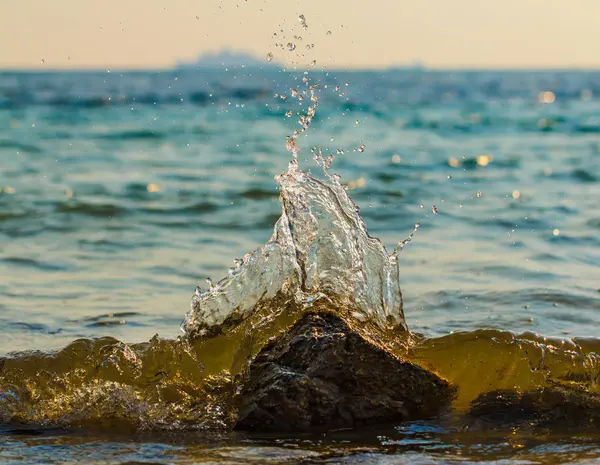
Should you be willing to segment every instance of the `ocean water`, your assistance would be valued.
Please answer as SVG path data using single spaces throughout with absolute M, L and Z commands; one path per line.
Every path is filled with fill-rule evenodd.
M 287 170 L 290 157 L 284 143 L 309 101 L 298 102 L 291 89 L 303 90 L 303 72 L 235 68 L 231 69 L 141 72 L 0 73 L 0 354 L 59 349 L 79 338 L 112 337 L 129 344 L 147 342 L 156 334 L 171 341 L 181 334 L 180 326 L 197 286 L 208 290 L 207 276 L 217 283 L 242 256 L 267 242 L 280 215 L 279 188 L 273 177 Z M 310 149 L 315 144 L 336 157 L 329 171 L 340 175 L 368 228 L 390 251 L 420 223 L 416 234 L 397 256 L 407 328 L 433 341 L 446 341 L 449 353 L 464 357 L 454 346 L 472 347 L 471 359 L 494 352 L 492 345 L 468 345 L 478 330 L 488 330 L 489 339 L 525 340 L 574 347 L 586 357 L 596 351 L 600 312 L 600 72 L 466 72 L 406 70 L 369 72 L 310 72 L 311 81 L 319 84 L 319 107 L 309 130 L 297 137 L 300 168 L 320 173 Z M 115 437 L 83 430 L 5 426 L 0 431 L 0 460 L 55 462 L 87 460 L 118 462 L 149 461 L 173 463 L 216 462 L 421 463 L 470 460 L 505 460 L 509 463 L 583 461 L 600 457 L 597 436 L 465 433 L 445 424 L 425 423 L 354 434 L 333 433 L 322 437 L 271 438 L 234 435 L 209 436 L 140 432 Z M 445 368 L 433 349 L 426 346 L 414 356 L 460 384 L 470 378 Z M 494 384 L 519 384 L 508 375 Z M 536 380 L 520 373 L 521 387 Z M 520 351 L 510 363 L 517 367 L 524 357 Z M 596 361 L 584 369 L 598 370 Z

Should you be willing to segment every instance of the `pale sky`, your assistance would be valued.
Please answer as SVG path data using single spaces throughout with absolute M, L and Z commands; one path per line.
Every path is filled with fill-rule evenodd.
M 84 68 L 132 69 L 170 67 L 178 60 L 191 60 L 201 53 L 227 47 L 244 50 L 264 58 L 269 51 L 281 62 L 317 60 L 317 67 L 378 68 L 409 64 L 417 59 L 433 68 L 560 68 L 569 67 L 600 68 L 600 0 L 248 0 L 0 0 L 0 68 Z M 278 50 L 274 45 L 281 35 L 286 35 L 284 43 L 293 42 L 298 46 L 294 52 Z M 308 28 L 303 31 L 298 20 L 300 14 L 305 15 Z M 315 47 L 306 53 L 305 46 L 312 43 Z M 294 34 L 302 36 L 302 41 L 293 38 Z M 307 57 L 296 57 L 301 51 Z

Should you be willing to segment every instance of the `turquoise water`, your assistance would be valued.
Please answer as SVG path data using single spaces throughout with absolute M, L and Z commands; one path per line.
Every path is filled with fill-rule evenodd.
M 204 278 L 221 279 L 236 259 L 266 242 L 280 213 L 275 175 L 285 171 L 290 157 L 283 146 L 301 108 L 289 91 L 301 87 L 301 74 L 239 68 L 230 70 L 117 73 L 0 73 L 0 352 L 59 348 L 80 337 L 111 336 L 126 342 L 148 341 L 154 334 L 174 339 L 197 284 L 206 288 Z M 596 338 L 600 315 L 600 72 L 451 72 L 391 71 L 310 73 L 321 87 L 319 110 L 309 131 L 299 138 L 301 167 L 317 171 L 309 148 L 316 144 L 337 155 L 333 166 L 357 204 L 371 233 L 391 248 L 420 222 L 418 232 L 399 257 L 406 319 L 411 330 L 433 337 L 485 328 L 569 338 Z M 510 459 L 518 452 L 527 460 L 573 457 L 580 461 L 599 452 L 586 438 L 525 439 L 523 448 L 505 447 L 506 437 L 466 438 L 448 433 L 411 437 L 392 431 L 342 440 L 365 449 L 363 459 L 384 455 L 393 463 L 456 457 L 457 449 L 479 459 Z M 176 462 L 217 460 L 200 447 L 173 444 L 173 438 L 138 438 L 129 457 L 129 439 L 98 438 L 54 431 L 31 437 L 8 427 L 0 438 L 0 458 L 34 453 L 51 461 L 44 444 L 64 443 L 62 460 L 78 460 L 92 449 L 98 461 L 157 460 Z M 274 441 L 235 437 L 212 443 L 223 461 L 265 460 L 266 455 L 304 448 Z M 326 453 L 313 437 L 305 449 L 316 460 L 330 460 Z

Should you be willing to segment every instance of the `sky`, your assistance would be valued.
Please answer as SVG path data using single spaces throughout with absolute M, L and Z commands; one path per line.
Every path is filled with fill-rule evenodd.
M 192 60 L 200 54 L 226 48 L 246 51 L 262 58 L 271 52 L 275 60 L 285 64 L 296 63 L 303 65 L 315 60 L 319 68 L 362 68 L 375 69 L 406 65 L 419 61 L 431 68 L 600 68 L 600 0 L 237 0 L 0 0 L 0 69 L 55 69 L 65 68 L 150 69 L 171 67 L 179 61 Z M 302 28 L 298 18 L 303 13 L 308 29 Z M 293 53 L 286 49 L 289 42 L 297 46 Z M 283 42 L 285 50 L 275 47 L 277 41 Z

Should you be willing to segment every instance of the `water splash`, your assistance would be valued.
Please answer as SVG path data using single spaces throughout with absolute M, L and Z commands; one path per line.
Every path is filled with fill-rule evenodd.
M 391 255 L 379 240 L 370 236 L 355 204 L 339 181 L 339 177 L 328 173 L 333 158 L 325 157 L 317 150 L 314 157 L 326 173 L 326 179 L 320 180 L 298 169 L 295 158 L 290 164 L 290 170 L 276 177 L 281 192 L 282 214 L 275 226 L 273 235 L 266 245 L 243 257 L 241 265 L 207 291 L 192 298 L 192 307 L 185 320 L 183 327 L 187 335 L 194 336 L 206 333 L 230 318 L 245 319 L 253 312 L 259 303 L 272 299 L 279 293 L 283 293 L 302 307 L 310 304 L 317 299 L 334 297 L 353 309 L 353 316 L 361 321 L 370 320 L 383 327 L 395 327 L 407 331 L 404 318 L 402 296 L 399 283 L 398 248 Z
M 246 334 L 251 333 L 256 347 L 251 351 L 245 350 L 249 339 L 231 333 L 190 341 L 185 338 L 166 340 L 155 337 L 145 343 L 126 345 L 112 338 L 80 339 L 58 351 L 17 353 L 0 356 L 0 423 L 14 423 L 96 428 L 152 430 L 215 429 L 230 428 L 236 419 L 231 400 L 235 387 L 234 376 L 253 353 L 264 345 L 269 338 L 294 322 L 289 319 L 267 329 L 248 324 Z M 546 387 L 558 386 L 584 390 L 591 393 L 600 393 L 600 341 L 591 339 L 549 339 L 530 333 L 518 335 L 499 330 L 479 330 L 467 333 L 457 333 L 434 339 L 425 339 L 396 353 L 439 374 L 457 386 L 459 394 L 453 405 L 457 412 L 464 412 L 480 394 L 501 389 L 523 392 Z M 278 305 L 285 306 L 285 301 L 276 299 L 263 310 L 272 313 Z M 259 315 L 254 322 L 259 322 L 263 317 Z M 240 361 L 234 355 L 241 352 Z
M 289 171 L 296 171 L 298 168 L 298 154 L 300 151 L 297 141 L 299 136 L 309 129 L 311 123 L 317 111 L 319 103 L 318 89 L 318 85 L 311 83 L 310 78 L 305 74 L 301 80 L 306 88 L 302 93 L 294 88 L 290 90 L 290 95 L 300 101 L 304 100 L 304 95 L 309 96 L 310 104 L 305 112 L 300 113 L 298 123 L 300 127 L 294 130 L 291 135 L 286 137 L 286 149 L 293 154 L 289 166 Z
M 321 298 L 335 299 L 346 307 L 353 308 L 352 316 L 362 322 L 369 320 L 380 326 L 408 331 L 404 317 L 402 296 L 399 281 L 398 254 L 414 235 L 418 227 L 389 254 L 379 240 L 370 236 L 358 208 L 340 182 L 340 176 L 328 172 L 336 156 L 323 154 L 322 149 L 316 146 L 312 148 L 314 162 L 323 169 L 325 179 L 318 179 L 300 169 L 298 163 L 299 146 L 297 142 L 298 137 L 308 130 L 319 106 L 318 87 L 305 73 L 302 79 L 305 89 L 301 91 L 295 88 L 290 90 L 291 96 L 301 101 L 307 96 L 310 101 L 308 108 L 299 114 L 298 127 L 286 139 L 286 149 L 293 154 L 287 172 L 274 178 L 279 186 L 282 213 L 267 244 L 246 255 L 238 266 L 214 286 L 211 282 L 207 292 L 193 295 L 190 310 L 183 323 L 183 330 L 190 337 L 209 334 L 228 320 L 244 320 L 262 304 L 282 293 L 300 307 L 306 306 Z M 343 151 L 339 148 L 335 154 L 342 155 Z M 364 144 L 360 144 L 359 151 L 364 151 Z
M 302 14 L 300 14 L 298 19 L 301 24 L 303 28 L 303 29 L 307 29 L 308 27 L 305 16 Z

